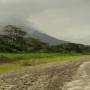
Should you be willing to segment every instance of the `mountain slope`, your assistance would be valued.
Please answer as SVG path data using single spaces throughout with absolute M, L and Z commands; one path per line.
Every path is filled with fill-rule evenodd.
M 38 31 L 33 30 L 30 34 L 30 36 L 41 40 L 42 41 L 51 45 L 56 45 L 60 44 L 67 43 L 67 41 L 57 39 L 53 37 Z

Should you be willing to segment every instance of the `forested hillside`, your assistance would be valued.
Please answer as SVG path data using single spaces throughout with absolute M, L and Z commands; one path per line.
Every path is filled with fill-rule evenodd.
M 5 26 L 3 29 L 3 34 L 0 35 L 0 51 L 1 53 L 6 52 L 10 52 L 8 53 L 13 52 L 31 52 L 29 53 L 34 52 L 47 52 L 52 53 L 50 52 L 55 53 L 57 52 L 62 53 L 83 53 L 90 52 L 90 46 L 83 45 L 81 44 L 70 43 L 66 43 L 58 45 L 48 45 L 50 44 L 43 42 L 45 41 L 40 41 L 39 39 L 29 36 L 23 29 L 12 25 L 7 25 L 9 26 Z

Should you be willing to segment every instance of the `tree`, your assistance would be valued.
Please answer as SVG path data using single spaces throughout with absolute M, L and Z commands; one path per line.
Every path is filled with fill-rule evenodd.
M 27 34 L 26 32 L 22 30 L 23 29 L 12 25 L 7 25 L 9 26 L 4 27 L 4 33 L 7 38 L 9 38 L 9 42 L 11 43 L 18 42 L 22 42 Z
M 23 29 L 12 25 L 7 25 L 9 26 L 5 26 L 4 29 L 4 35 L 2 35 L 6 45 L 12 49 L 9 49 L 13 52 L 21 51 L 25 51 L 26 48 L 25 45 L 26 47 L 25 42 L 25 36 L 28 34 L 26 32 L 22 30 Z

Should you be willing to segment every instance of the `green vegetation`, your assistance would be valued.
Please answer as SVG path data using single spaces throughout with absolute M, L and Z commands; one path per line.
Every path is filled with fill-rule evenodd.
M 0 72 L 4 72 L 8 71 L 17 70 L 18 68 L 22 68 L 27 66 L 38 65 L 36 64 L 46 63 L 54 61 L 72 60 L 80 60 L 81 58 L 88 57 L 86 56 L 90 54 L 90 46 L 80 44 L 70 43 L 66 43 L 58 45 L 50 45 L 39 40 L 31 37 L 23 30 L 22 29 L 12 25 L 10 25 L 6 26 L 3 30 L 3 32 L 0 36 Z
M 3 34 L 1 35 L 0 36 L 0 52 L 3 53 L 39 53 L 41 52 L 46 53 L 44 52 L 51 53 L 83 53 L 87 54 L 85 53 L 90 53 L 90 46 L 80 44 L 70 43 L 66 43 L 58 45 L 48 45 L 48 44 L 41 41 L 37 39 L 30 37 L 23 29 L 12 25 L 10 25 L 6 26 L 3 30 Z
M 9 59 L 7 60 L 11 59 L 12 61 L 15 60 L 14 62 L 10 62 L 6 63 L 5 62 L 0 64 L 0 73 L 9 72 L 7 71 L 12 71 L 22 68 L 35 65 L 39 65 L 39 64 L 52 62 L 57 61 L 67 61 L 72 60 L 70 61 L 75 60 L 82 60 L 84 58 L 90 57 L 87 55 L 78 54 L 74 54 L 70 55 L 72 54 L 66 54 L 54 53 L 50 54 L 52 53 L 48 54 L 50 53 L 34 53 L 28 54 L 30 53 L 25 54 L 27 53 L 20 54 L 16 54 L 12 53 L 14 54 L 6 53 L 7 54 L 3 53 L 1 55 L 0 53 L 0 58 L 5 58 L 6 60 Z
M 22 68 L 23 67 L 19 64 L 9 63 L 7 64 L 1 64 L 0 67 L 0 73 L 2 73 L 15 70 Z
M 55 53 L 11 53 L 13 54 L 9 53 L 0 53 L 0 58 L 4 58 L 8 59 L 6 58 L 11 59 L 24 60 L 37 59 L 51 59 L 56 58 L 54 59 L 59 58 L 65 57 L 63 58 L 68 57 L 70 56 L 71 57 L 77 56 L 81 56 L 84 54 L 72 54 L 66 53 L 68 54 Z

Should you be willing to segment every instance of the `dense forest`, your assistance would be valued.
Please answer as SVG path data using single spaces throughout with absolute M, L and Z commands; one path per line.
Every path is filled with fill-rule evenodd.
M 23 28 L 18 27 L 13 25 L 8 25 L 4 27 L 3 30 L 3 31 L 0 35 L 0 52 L 3 53 L 8 53 L 6 52 L 11 53 L 15 53 L 24 52 L 28 53 L 29 51 L 29 53 L 36 52 L 42 52 L 55 53 L 59 52 L 60 53 L 85 53 L 90 52 L 90 46 L 80 44 L 70 43 L 66 43 L 58 45 L 49 45 L 49 44 L 44 42 L 43 40 L 43 42 L 38 39 L 32 37 L 27 34 L 28 33 L 24 31 Z

